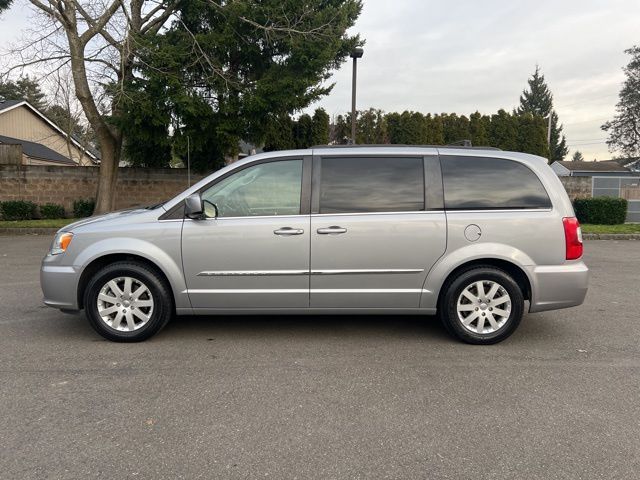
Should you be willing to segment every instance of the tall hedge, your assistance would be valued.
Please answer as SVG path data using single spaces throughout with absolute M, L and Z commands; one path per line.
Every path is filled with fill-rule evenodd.
M 577 199 L 573 202 L 576 215 L 580 223 L 613 225 L 614 224 L 624 224 L 627 212 L 627 199 L 612 197 L 596 197 L 594 198 Z

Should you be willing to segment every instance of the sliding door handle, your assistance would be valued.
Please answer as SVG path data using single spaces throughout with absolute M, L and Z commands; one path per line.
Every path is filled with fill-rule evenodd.
M 284 227 L 274 231 L 274 234 L 284 236 L 300 235 L 304 233 L 304 229 L 296 229 L 289 227 Z
M 332 226 L 330 227 L 317 229 L 317 233 L 320 234 L 342 234 L 347 232 L 347 229 L 342 227 L 336 226 Z

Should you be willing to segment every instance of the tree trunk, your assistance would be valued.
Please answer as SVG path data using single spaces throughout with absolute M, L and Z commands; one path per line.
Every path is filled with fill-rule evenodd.
M 84 58 L 84 45 L 73 31 L 66 31 L 69 42 L 72 72 L 77 97 L 82 106 L 87 119 L 96 133 L 100 143 L 101 159 L 96 204 L 94 214 L 100 214 L 112 211 L 115 205 L 115 192 L 122 142 L 122 135 L 118 129 L 107 124 L 98 109 L 89 86 Z
M 94 214 L 100 214 L 107 213 L 115 209 L 117 179 L 121 148 L 121 142 L 115 139 L 110 135 L 99 135 L 101 150 L 101 159 L 98 184 L 96 204 Z

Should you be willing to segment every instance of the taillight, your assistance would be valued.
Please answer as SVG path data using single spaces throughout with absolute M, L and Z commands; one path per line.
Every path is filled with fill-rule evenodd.
M 583 254 L 583 245 L 582 234 L 579 222 L 576 217 L 565 217 L 563 220 L 566 248 L 566 260 L 572 260 L 579 259 Z

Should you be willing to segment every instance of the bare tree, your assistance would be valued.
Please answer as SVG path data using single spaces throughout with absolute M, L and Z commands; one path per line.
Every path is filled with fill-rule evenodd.
M 175 12 L 175 2 L 170 0 L 110 0 L 87 1 L 65 0 L 27 0 L 40 13 L 38 30 L 31 32 L 31 41 L 9 52 L 19 59 L 7 72 L 39 64 L 46 64 L 49 74 L 53 74 L 66 66 L 70 67 L 74 90 L 85 117 L 95 132 L 101 151 L 101 158 L 96 207 L 96 213 L 108 212 L 114 208 L 115 198 L 114 194 L 123 141 L 123 133 L 115 124 L 108 122 L 108 117 L 121 115 L 123 105 L 124 85 L 133 78 L 133 72 L 140 36 L 157 34 Z
M 95 213 L 102 213 L 113 210 L 115 202 L 115 189 L 125 132 L 110 118 L 123 118 L 127 99 L 126 87 L 133 83 L 136 65 L 142 61 L 142 39 L 156 35 L 173 19 L 186 30 L 192 41 L 191 49 L 184 52 L 186 69 L 196 65 L 205 76 L 222 78 L 227 85 L 234 80 L 232 67 L 209 57 L 177 13 L 179 0 L 21 0 L 29 3 L 38 14 L 38 25 L 27 35 L 28 41 L 8 52 L 13 64 L 5 74 L 39 65 L 48 77 L 63 68 L 70 68 L 75 95 L 81 106 L 83 114 L 95 133 L 101 152 L 100 172 Z M 230 13 L 263 35 L 267 44 L 279 37 L 299 37 L 303 40 L 323 38 L 327 41 L 345 32 L 335 32 L 334 24 L 342 25 L 345 21 L 337 16 L 323 18 L 321 22 L 313 21 L 316 7 L 311 3 L 292 10 L 284 6 L 281 11 L 276 10 L 270 18 L 259 21 L 243 16 L 232 8 Z M 216 0 L 201 0 L 204 5 L 224 11 L 236 3 Z M 344 0 L 353 14 L 357 17 L 361 7 L 360 0 Z
M 50 104 L 46 111 L 46 115 L 60 128 L 66 133 L 65 140 L 68 156 L 71 159 L 76 161 L 80 165 L 86 164 L 87 155 L 80 150 L 80 152 L 73 146 L 73 140 L 79 143 L 86 149 L 91 148 L 86 137 L 86 120 L 84 116 L 82 107 L 76 97 L 73 82 L 73 78 L 68 68 L 63 68 L 55 72 L 49 79 L 47 87 L 50 99 Z

